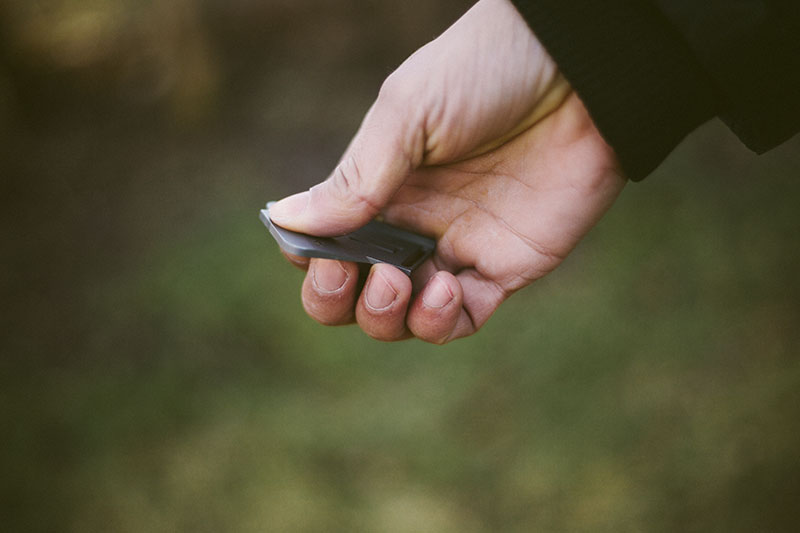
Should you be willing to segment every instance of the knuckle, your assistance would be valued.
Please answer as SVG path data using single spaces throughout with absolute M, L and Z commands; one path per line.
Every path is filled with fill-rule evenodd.
M 380 210 L 380 204 L 361 171 L 357 160 L 353 155 L 349 155 L 337 166 L 331 176 L 329 185 L 330 191 L 338 200 L 359 210 L 367 212 L 373 218 Z
M 402 69 L 398 69 L 391 73 L 383 82 L 378 93 L 377 103 L 384 105 L 388 104 L 389 105 L 397 104 L 403 100 L 404 89 L 407 85 Z
M 427 107 L 422 103 L 428 99 L 424 96 L 430 93 L 426 88 L 429 82 L 419 73 L 419 69 L 414 69 L 404 64 L 385 78 L 378 92 L 372 111 L 384 116 L 391 116 L 398 120 L 409 120 L 410 116 L 417 117 L 418 111 Z

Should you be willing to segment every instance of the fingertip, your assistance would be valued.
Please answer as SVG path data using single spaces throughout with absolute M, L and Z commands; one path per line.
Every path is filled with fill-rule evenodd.
M 421 295 L 424 307 L 432 310 L 441 309 L 454 300 L 456 290 L 453 285 L 458 286 L 457 280 L 453 279 L 447 279 L 447 273 L 443 273 L 434 276 L 429 282 Z
M 364 208 L 366 204 L 354 200 L 352 196 L 342 196 L 334 182 L 328 179 L 303 192 L 292 195 L 273 204 L 269 208 L 270 218 L 274 224 L 286 229 L 311 235 L 326 237 L 342 235 L 355 230 L 369 222 L 375 214 L 371 209 Z
M 302 256 L 291 254 L 281 249 L 282 255 L 294 266 L 302 270 L 307 271 L 309 267 L 310 262 L 310 258 Z
M 305 191 L 290 196 L 280 200 L 269 207 L 269 215 L 271 220 L 276 224 L 280 226 L 289 225 L 306 211 L 310 200 L 310 191 Z
M 370 336 L 376 339 L 386 341 L 398 340 L 407 336 L 408 331 L 405 324 L 406 312 L 411 295 L 412 287 L 410 279 L 398 269 L 388 264 L 375 264 L 372 268 L 356 307 L 356 320 L 363 330 Z
M 327 325 L 337 325 L 351 323 L 353 319 L 358 283 L 358 266 L 353 263 L 322 259 L 312 259 L 302 289 L 302 298 L 303 306 L 309 316 L 318 322 Z
M 364 303 L 370 309 L 377 312 L 386 310 L 394 304 L 398 298 L 410 292 L 411 288 L 409 279 L 397 269 L 387 264 L 375 264 L 372 268 L 364 290 Z
M 462 312 L 463 293 L 460 283 L 450 272 L 440 271 L 431 278 L 415 300 L 408 314 L 408 326 L 414 335 L 422 340 L 437 344 L 443 344 L 451 339 Z

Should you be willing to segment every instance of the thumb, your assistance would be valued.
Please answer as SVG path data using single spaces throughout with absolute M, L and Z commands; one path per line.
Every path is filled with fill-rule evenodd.
M 422 161 L 425 143 L 424 129 L 419 106 L 410 104 L 411 100 L 400 96 L 400 92 L 392 88 L 403 85 L 393 82 L 391 77 L 384 84 L 377 99 L 365 117 L 359 130 L 334 171 L 326 180 L 307 191 L 290 196 L 274 204 L 270 209 L 270 216 L 275 223 L 288 229 L 318 236 L 334 236 L 350 232 L 366 224 L 380 212 L 408 176 Z

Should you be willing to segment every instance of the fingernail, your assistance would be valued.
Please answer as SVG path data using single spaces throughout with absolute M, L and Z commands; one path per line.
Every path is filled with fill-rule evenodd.
M 448 304 L 454 297 L 447 284 L 437 277 L 434 277 L 425 290 L 423 294 L 423 302 L 427 307 L 434 308 L 441 308 Z
M 347 272 L 339 261 L 335 261 L 335 266 L 327 264 L 321 269 L 318 263 L 313 267 L 312 275 L 312 279 L 316 287 L 320 292 L 331 293 L 338 291 L 344 286 L 349 276 Z
M 370 279 L 365 296 L 365 302 L 367 306 L 374 310 L 383 310 L 389 307 L 399 295 L 391 286 L 381 274 L 377 273 L 373 273 Z
M 277 223 L 281 221 L 287 221 L 301 214 L 308 206 L 310 195 L 309 191 L 298 193 L 283 199 L 277 202 L 270 207 L 269 212 L 270 218 Z

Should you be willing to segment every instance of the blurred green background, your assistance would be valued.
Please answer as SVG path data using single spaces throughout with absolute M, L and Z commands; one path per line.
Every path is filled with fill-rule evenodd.
M 322 180 L 332 168 L 387 74 L 414 50 L 438 34 L 469 6 L 469 1 L 180 0 L 1 0 L 0 5 L 0 216 L 3 226 L 0 507 L 4 531 L 274 531 L 279 532 L 794 531 L 800 517 L 800 214 L 800 142 L 796 139 L 760 158 L 749 153 L 716 121 L 695 132 L 652 177 L 627 189 L 613 210 L 555 274 L 513 297 L 477 336 L 442 347 L 374 342 L 354 328 L 324 328 L 305 317 L 298 298 L 302 274 L 285 264 L 256 216 L 261 204 Z

